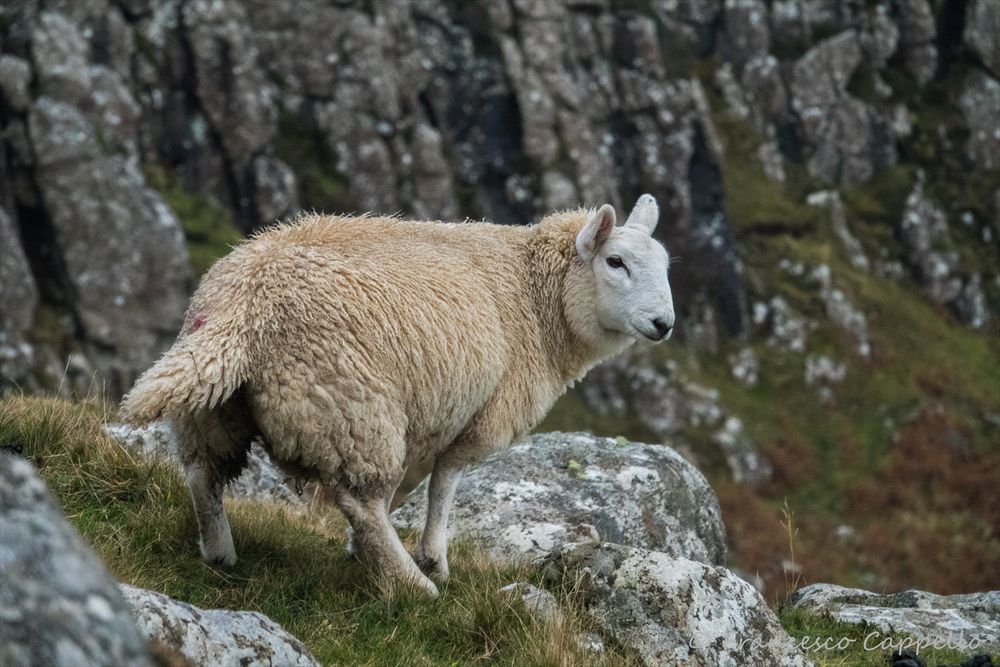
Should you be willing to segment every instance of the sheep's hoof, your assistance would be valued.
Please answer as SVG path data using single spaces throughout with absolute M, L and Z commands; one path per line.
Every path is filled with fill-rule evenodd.
M 449 577 L 448 565 L 446 561 L 420 556 L 414 560 L 422 572 L 435 581 L 442 583 L 447 581 Z

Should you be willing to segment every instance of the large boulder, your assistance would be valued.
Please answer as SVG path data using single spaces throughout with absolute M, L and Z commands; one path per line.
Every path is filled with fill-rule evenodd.
M 741 665 L 780 665 L 787 667 L 807 664 L 800 650 L 782 628 L 776 616 L 753 586 L 725 568 L 654 552 L 611 544 L 574 544 L 564 546 L 545 561 L 546 576 L 559 582 L 573 582 L 588 613 L 607 638 L 636 654 L 640 664 L 660 667 L 677 666 L 723 667 Z
M 122 584 L 121 590 L 137 619 L 141 631 L 151 640 L 156 640 L 182 655 L 196 665 L 280 665 L 284 667 L 311 667 L 319 665 L 302 642 L 289 634 L 279 625 L 260 612 L 220 610 L 204 610 L 158 593 Z
M 873 626 L 883 633 L 906 633 L 921 641 L 959 647 L 970 652 L 993 653 L 1000 651 L 1000 591 L 944 596 L 921 591 L 911 590 L 887 595 L 822 583 L 807 586 L 796 591 L 788 601 L 787 607 L 821 614 L 840 622 Z
M 128 665 L 138 667 L 152 664 L 145 640 L 137 627 L 128 607 L 114 580 L 97 557 L 67 522 L 55 501 L 31 464 L 11 454 L 0 452 L 0 619 L 0 664 L 27 667 L 92 667 Z
M 458 489 L 450 523 L 450 533 L 478 540 L 498 559 L 539 558 L 566 542 L 604 541 L 662 551 L 666 554 L 711 564 L 724 563 L 726 555 L 725 533 L 716 496 L 701 473 L 669 447 L 636 443 L 578 433 L 537 434 L 467 470 Z M 413 492 L 392 516 L 397 527 L 422 528 L 426 510 L 423 493 Z

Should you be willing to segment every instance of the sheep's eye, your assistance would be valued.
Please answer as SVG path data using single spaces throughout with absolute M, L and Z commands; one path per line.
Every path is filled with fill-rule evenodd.
M 607 257 L 606 261 L 609 266 L 613 268 L 625 268 L 625 265 L 620 256 L 615 255 Z

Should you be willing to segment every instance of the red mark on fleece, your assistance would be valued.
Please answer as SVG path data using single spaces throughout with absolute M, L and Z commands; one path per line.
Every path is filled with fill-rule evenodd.
M 191 332 L 196 331 L 203 327 L 207 320 L 207 319 L 203 313 L 197 313 L 194 319 L 191 328 Z

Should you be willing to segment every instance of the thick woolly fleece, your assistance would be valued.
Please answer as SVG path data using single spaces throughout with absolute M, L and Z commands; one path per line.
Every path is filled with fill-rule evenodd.
M 295 472 L 314 475 L 327 484 L 365 491 L 365 497 L 390 496 L 406 467 L 421 467 L 436 459 L 466 463 L 507 445 L 536 425 L 560 395 L 596 363 L 623 350 L 632 339 L 600 328 L 594 313 L 594 277 L 576 253 L 575 238 L 593 212 L 580 210 L 555 214 L 530 227 L 406 221 L 394 218 L 305 215 L 295 222 L 263 231 L 211 267 L 194 296 L 178 341 L 138 382 L 122 403 L 122 417 L 137 424 L 168 417 L 193 437 L 181 438 L 186 460 L 207 458 L 197 448 L 215 448 L 217 457 L 240 460 L 244 441 L 256 430 L 263 435 L 274 459 Z

